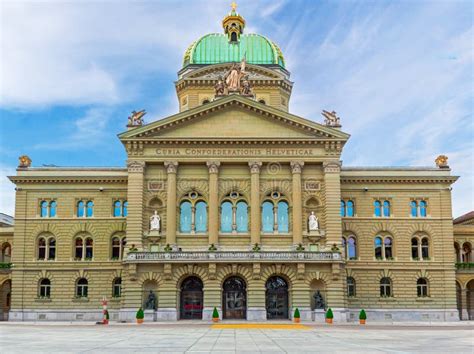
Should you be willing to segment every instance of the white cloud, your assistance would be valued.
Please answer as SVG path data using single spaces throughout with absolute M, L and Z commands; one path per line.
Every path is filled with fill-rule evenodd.
M 0 212 L 13 216 L 14 216 L 15 191 L 15 186 L 6 176 L 11 176 L 16 174 L 15 169 L 7 166 L 0 165 Z

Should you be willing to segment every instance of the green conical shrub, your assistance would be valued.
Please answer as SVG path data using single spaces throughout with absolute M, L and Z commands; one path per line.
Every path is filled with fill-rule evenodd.
M 333 319 L 334 316 L 333 315 L 332 309 L 330 308 L 329 308 L 326 313 L 326 318 L 329 319 Z
M 136 319 L 144 319 L 144 312 L 142 308 L 140 307 L 136 314 Z
M 212 313 L 212 318 L 219 318 L 219 313 L 216 307 L 214 307 L 213 314 Z
M 300 318 L 300 313 L 298 308 L 296 308 L 294 312 L 294 318 Z
M 105 318 L 106 320 L 110 320 L 110 316 L 108 310 L 105 310 Z
M 359 320 L 366 320 L 367 318 L 367 317 L 366 313 L 364 309 L 363 308 L 360 312 L 359 316 Z

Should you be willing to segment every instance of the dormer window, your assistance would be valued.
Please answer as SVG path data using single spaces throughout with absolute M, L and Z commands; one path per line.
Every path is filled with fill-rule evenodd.
M 230 41 L 232 42 L 236 42 L 238 41 L 237 34 L 236 32 L 232 32 L 231 35 Z

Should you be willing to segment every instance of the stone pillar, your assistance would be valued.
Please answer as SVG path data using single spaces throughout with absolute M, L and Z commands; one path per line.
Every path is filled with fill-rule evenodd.
M 176 231 L 177 195 L 177 186 L 176 186 L 178 162 L 174 161 L 168 161 L 164 163 L 167 170 L 167 205 L 166 210 L 167 214 L 166 237 L 166 243 L 172 246 L 176 244 Z
M 303 242 L 302 230 L 302 220 L 303 216 L 302 209 L 302 190 L 301 175 L 304 162 L 300 161 L 293 161 L 290 163 L 292 171 L 292 196 L 293 224 L 293 244 L 297 245 Z
M 219 214 L 218 191 L 218 174 L 220 163 L 221 162 L 211 161 L 207 163 L 209 171 L 209 244 L 218 244 L 219 226 Z
M 327 244 L 331 245 L 335 244 L 340 245 L 341 243 L 342 231 L 340 211 L 340 202 L 341 198 L 340 185 L 340 171 L 341 163 L 338 161 L 328 161 L 323 163 L 324 173 L 324 181 L 325 219 L 326 236 Z
M 143 208 L 144 186 L 144 181 L 145 161 L 128 161 L 127 165 L 128 169 L 128 185 L 127 198 L 128 204 L 127 227 L 127 243 L 129 246 L 134 245 L 137 249 L 142 250 L 143 248 L 142 240 L 143 234 Z
M 260 182 L 259 178 L 260 174 L 260 169 L 262 165 L 262 162 L 257 162 L 249 162 L 251 177 L 251 194 L 250 198 L 251 218 L 251 244 L 260 243 L 260 236 L 261 230 L 260 221 Z

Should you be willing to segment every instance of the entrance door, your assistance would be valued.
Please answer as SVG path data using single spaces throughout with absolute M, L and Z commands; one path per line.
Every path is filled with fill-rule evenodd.
M 246 285 L 242 278 L 236 277 L 231 277 L 224 282 L 223 287 L 223 319 L 246 319 Z
M 274 276 L 269 278 L 266 284 L 266 303 L 267 319 L 288 319 L 288 285 L 284 279 L 278 276 Z
M 180 319 L 202 319 L 203 305 L 203 286 L 202 282 L 199 278 L 195 277 L 189 277 L 184 280 L 181 286 L 180 316 Z

